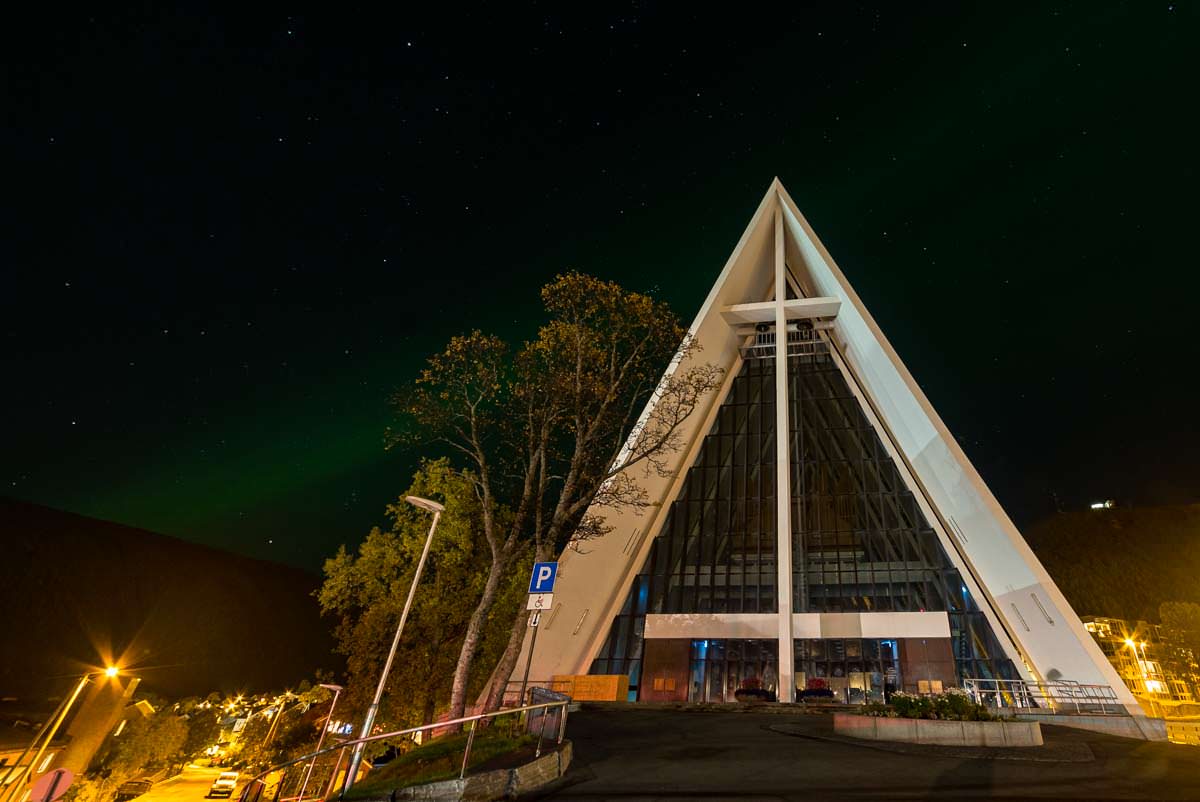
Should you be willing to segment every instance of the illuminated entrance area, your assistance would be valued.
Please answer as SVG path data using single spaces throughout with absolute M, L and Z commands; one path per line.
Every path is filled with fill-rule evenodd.
M 814 638 L 794 640 L 796 698 L 850 704 L 885 701 L 893 692 L 935 693 L 957 684 L 950 638 Z M 779 698 L 777 641 L 769 639 L 709 639 L 657 638 L 645 640 L 643 680 L 635 697 L 644 701 L 731 702 L 738 700 L 738 692 L 767 701 Z
M 774 696 L 778 693 L 777 642 L 772 640 L 702 640 L 691 643 L 691 680 L 689 701 L 715 702 L 735 701 L 735 693 L 739 688 L 762 690 Z
M 795 641 L 795 664 L 798 699 L 805 693 L 820 698 L 823 692 L 828 692 L 830 700 L 844 703 L 883 702 L 886 696 L 902 687 L 902 681 L 898 641 L 894 639 L 808 639 Z

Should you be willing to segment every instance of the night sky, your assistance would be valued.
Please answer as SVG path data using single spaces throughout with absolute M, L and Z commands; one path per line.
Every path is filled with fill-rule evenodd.
M 1 103 L 6 211 L 0 218 L 3 442 L 0 493 L 314 569 L 341 543 L 356 543 L 406 485 L 418 455 L 383 450 L 388 399 L 449 336 L 477 326 L 516 339 L 529 335 L 541 316 L 535 290 L 557 272 L 574 267 L 661 295 L 690 321 L 774 175 L 779 176 L 1017 525 L 1104 497 L 1135 505 L 1200 501 L 1196 227 L 1200 12 L 1196 4 L 1082 2 L 977 8 L 912 4 L 728 7 L 723 17 L 639 4 L 565 17 L 550 4 L 517 14 L 497 3 L 486 14 L 448 3 L 445 17 L 418 17 L 403 3 L 390 12 L 269 10 L 252 3 L 231 16 L 154 4 L 127 14 L 55 8 L 53 18 L 8 20 Z

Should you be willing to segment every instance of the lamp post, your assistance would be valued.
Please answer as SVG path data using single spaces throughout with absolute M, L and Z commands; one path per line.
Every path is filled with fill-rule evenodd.
M 1140 653 L 1137 644 L 1132 638 L 1125 638 L 1125 644 L 1132 649 L 1139 674 L 1142 680 L 1142 686 L 1145 693 L 1149 694 L 1148 677 L 1146 669 L 1144 646 L 1144 641 L 1142 645 L 1143 649 Z
M 333 716 L 340 693 L 344 688 L 338 685 L 321 683 L 320 687 L 334 691 L 334 697 L 328 714 L 321 731 L 316 750 L 318 754 L 321 750 L 324 739 Z M 305 774 L 299 793 L 298 801 L 302 802 L 304 797 L 304 793 L 316 762 L 316 757 L 314 757 L 307 767 Z
M 1151 715 L 1162 711 L 1157 699 L 1157 691 L 1152 689 L 1150 685 L 1151 679 L 1150 674 L 1147 669 L 1148 663 L 1145 650 L 1146 642 L 1141 640 L 1140 645 L 1131 638 L 1125 638 L 1125 644 L 1133 650 L 1135 661 L 1138 667 L 1138 674 L 1140 675 L 1143 694 L 1150 705 Z
M 1161 702 L 1158 700 L 1159 688 L 1165 687 L 1160 679 L 1154 679 L 1155 684 L 1155 688 L 1151 690 L 1150 683 L 1150 672 L 1148 668 L 1149 664 L 1145 649 L 1147 645 L 1145 641 L 1140 641 L 1141 653 L 1141 665 L 1147 691 L 1150 696 L 1151 706 L 1152 712 L 1159 714 L 1158 717 L 1162 717 L 1162 709 Z
M 433 513 L 432 521 L 388 656 L 382 670 L 374 697 L 365 717 L 363 725 L 358 737 L 365 738 L 370 736 L 385 686 L 423 570 L 440 516 L 445 509 L 443 505 L 433 501 L 409 495 L 405 500 L 414 506 Z M 348 767 L 343 789 L 343 795 L 351 789 L 356 775 L 361 765 L 365 744 L 361 742 L 354 747 Z
M 21 784 L 27 774 L 32 775 L 38 762 L 43 755 L 84 688 L 96 676 L 103 675 L 111 679 L 118 675 L 119 669 L 114 666 L 110 666 L 103 671 L 85 674 L 79 679 L 70 695 L 51 717 L 53 724 L 42 729 L 17 760 L 3 780 L 8 785 L 0 790 L 0 799 L 20 799 Z M 36 746 L 37 750 L 27 767 L 23 767 L 19 764 Z M 40 748 L 36 745 L 44 735 Z M 9 778 L 13 771 L 16 771 L 16 776 Z
M 270 744 L 276 733 L 280 719 L 289 699 L 293 695 L 290 690 L 286 690 L 282 696 L 282 700 L 279 704 L 263 742 L 264 747 Z

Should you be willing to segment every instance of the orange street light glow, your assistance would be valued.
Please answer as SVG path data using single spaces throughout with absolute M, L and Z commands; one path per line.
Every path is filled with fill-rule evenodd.
M 109 677 L 114 677 L 118 675 L 119 669 L 115 666 L 110 666 L 106 668 L 104 673 Z

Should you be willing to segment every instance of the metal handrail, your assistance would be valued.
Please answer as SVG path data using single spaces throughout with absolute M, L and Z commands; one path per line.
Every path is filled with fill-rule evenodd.
M 572 682 L 568 679 L 552 680 L 554 679 L 545 680 L 530 679 L 524 683 L 528 692 L 538 688 L 555 693 L 566 694 L 571 688 Z M 510 699 L 514 703 L 519 703 L 531 697 L 531 693 L 527 693 L 525 698 L 521 697 L 519 692 L 522 685 L 522 679 L 506 681 L 502 697 L 502 704 Z
M 505 709 L 420 726 L 346 741 L 271 767 L 255 776 L 245 785 L 239 798 L 241 802 L 258 802 L 266 785 L 263 778 L 273 773 L 332 752 L 371 742 L 464 724 L 470 722 L 471 726 L 460 772 L 459 779 L 464 776 L 477 725 L 480 720 L 537 710 L 545 710 L 534 757 L 540 757 L 549 708 L 562 708 L 556 739 L 556 743 L 561 743 L 564 736 L 568 709 L 571 699 L 550 702 Z M 283 781 L 281 776 L 273 802 L 279 802 Z M 335 765 L 334 776 L 338 772 Z M 256 791 L 251 794 L 252 787 Z
M 977 703 L 986 704 L 993 698 L 998 703 L 1002 699 L 1008 703 L 988 706 L 1009 707 L 1016 709 L 1035 709 L 1058 714 L 1072 713 L 1128 714 L 1112 687 L 1107 685 L 1084 684 L 1071 680 L 1034 682 L 1018 679 L 964 678 L 963 682 L 964 688 Z

